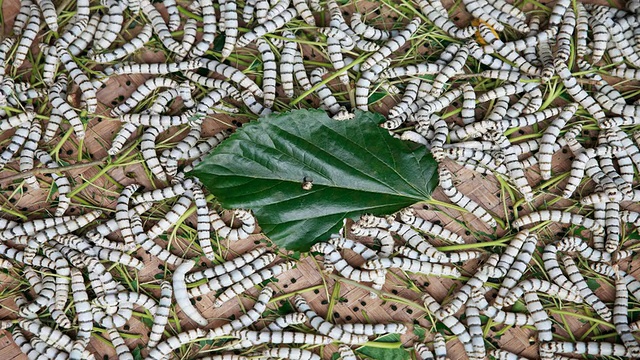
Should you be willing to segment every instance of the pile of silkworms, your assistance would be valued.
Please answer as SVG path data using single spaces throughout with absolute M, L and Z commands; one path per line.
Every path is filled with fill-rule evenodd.
M 369 283 L 372 297 L 383 293 L 389 271 L 401 271 L 426 276 L 462 278 L 459 263 L 481 262 L 459 289 L 440 303 L 427 293 L 421 294 L 425 312 L 446 326 L 470 359 L 523 359 L 508 350 L 487 348 L 483 316 L 495 324 L 533 328 L 541 359 L 560 359 L 584 355 L 640 358 L 640 345 L 633 334 L 640 326 L 629 318 L 629 293 L 640 302 L 640 282 L 622 268 L 633 252 L 623 236 L 640 225 L 640 214 L 632 209 L 640 195 L 633 187 L 635 171 L 640 171 L 640 131 L 640 103 L 627 104 L 627 95 L 606 79 L 640 80 L 640 1 L 627 1 L 625 9 L 560 0 L 553 3 L 548 16 L 530 15 L 503 0 L 463 0 L 461 6 L 475 19 L 468 27 L 458 27 L 439 0 L 418 0 L 398 6 L 412 14 L 388 31 L 369 24 L 365 14 L 353 11 L 347 16 L 336 0 L 245 0 L 197 0 L 184 7 L 171 0 L 156 5 L 148 0 L 107 0 L 96 4 L 83 0 L 57 7 L 52 0 L 21 0 L 12 35 L 0 41 L 0 132 L 14 131 L 0 155 L 0 170 L 18 156 L 18 167 L 30 189 L 40 188 L 42 180 L 35 176 L 36 161 L 53 170 L 62 166 L 46 146 L 68 127 L 76 140 L 84 140 L 95 116 L 119 122 L 120 127 L 106 153 L 116 158 L 139 133 L 139 154 L 152 177 L 164 186 L 145 192 L 136 184 L 125 186 L 117 199 L 114 216 L 108 218 L 98 210 L 70 216 L 72 180 L 61 171 L 51 173 L 58 197 L 52 216 L 22 222 L 0 218 L 0 266 L 22 276 L 35 295 L 15 297 L 16 318 L 0 320 L 1 328 L 10 329 L 15 342 L 30 359 L 94 358 L 86 348 L 96 330 L 105 334 L 122 360 L 135 358 L 120 332 L 139 306 L 154 319 L 145 349 L 148 359 L 164 360 L 183 345 L 201 340 L 216 341 L 207 359 L 287 358 L 320 359 L 313 346 L 336 343 L 342 359 L 355 359 L 354 347 L 367 343 L 375 335 L 408 332 L 405 324 L 335 324 L 320 317 L 300 294 L 292 297 L 296 311 L 267 323 L 259 322 L 275 290 L 264 285 L 251 310 L 224 325 L 206 330 L 210 322 L 191 301 L 196 297 L 213 296 L 215 308 L 295 267 L 295 260 L 279 261 L 277 255 L 262 246 L 222 263 L 214 250 L 212 234 L 219 240 L 247 240 L 256 230 L 257 222 L 248 210 L 233 210 L 240 227 L 228 226 L 212 205 L 199 181 L 184 175 L 230 133 L 225 130 L 204 138 L 202 129 L 219 115 L 251 113 L 258 116 L 283 109 L 288 100 L 312 94 L 335 120 L 350 121 L 354 109 L 368 110 L 372 92 L 381 91 L 399 98 L 382 125 L 393 136 L 427 146 L 438 163 L 439 186 L 445 198 L 489 229 L 507 223 L 503 252 L 488 254 L 481 250 L 440 251 L 440 243 L 466 244 L 464 237 L 407 209 L 388 217 L 364 216 L 351 226 L 349 236 L 340 235 L 312 246 L 326 273 L 335 271 L 351 281 Z M 458 188 L 453 162 L 512 186 L 533 210 L 514 219 L 502 219 Z M 619 342 L 573 341 L 553 333 L 555 320 L 545 297 L 561 302 L 586 305 L 614 329 Z M 111 263 L 140 271 L 145 265 L 132 253 L 139 249 L 174 268 L 171 281 L 158 279 L 159 297 L 129 290 L 111 274 Z M 208 267 L 155 241 L 177 224 L 195 206 L 197 250 L 215 265 Z M 108 110 L 99 100 L 102 89 L 121 76 L 138 74 L 147 78 L 128 97 Z M 555 176 L 565 177 L 558 198 L 575 199 L 581 210 L 548 207 L 538 189 Z M 616 296 L 612 306 L 598 297 L 586 282 L 585 273 L 596 273 L 614 283 Z M 425 42 L 431 29 L 453 40 L 424 57 L 402 50 Z M 165 334 L 173 301 L 197 327 L 169 336 Z M 426 343 L 414 344 L 415 353 L 422 359 L 445 359 L 447 338 L 436 333 L 431 351 Z M 331 66 L 309 66 L 303 44 L 311 42 L 322 47 Z M 526 225 L 558 223 L 578 230 L 553 239 Z M 260 76 L 230 60 L 254 47 L 260 67 Z M 167 57 L 163 63 L 135 62 L 150 44 L 160 44 Z M 554 174 L 553 159 L 563 149 L 573 153 L 568 174 Z M 170 149 L 159 151 L 157 139 L 181 128 L 187 134 Z M 151 225 L 142 219 L 159 202 L 172 202 L 170 210 Z M 539 249 L 544 279 L 528 270 Z M 559 105 L 549 97 L 561 83 L 568 103 Z M 138 34 L 123 43 L 120 39 L 131 23 L 141 25 Z M 347 262 L 342 250 L 354 252 L 364 260 L 358 267 Z M 522 138 L 511 135 L 530 126 L 542 131 Z M 339 89 L 352 89 L 353 101 L 340 101 Z M 535 184 L 530 167 L 538 165 L 541 181 Z M 508 308 L 520 301 L 526 305 L 527 313 Z M 286 327 L 309 323 L 307 331 Z M 594 141 L 583 141 L 584 134 L 595 132 Z M 31 67 L 33 82 L 21 72 Z M 70 18 L 64 7 L 75 6 Z M 586 178 L 596 186 L 582 186 Z M 489 301 L 485 294 L 496 289 Z

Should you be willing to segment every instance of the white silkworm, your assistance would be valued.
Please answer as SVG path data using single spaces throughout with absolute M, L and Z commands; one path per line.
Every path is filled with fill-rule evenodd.
M 338 103 L 331 90 L 324 84 L 317 87 L 316 92 L 321 101 L 324 106 L 331 114 L 335 114 L 339 111 L 340 107 Z M 329 72 L 324 68 L 316 68 L 311 72 L 309 78 L 312 85 L 316 86 L 322 82 L 322 76 L 327 74 Z
M 173 290 L 170 282 L 163 281 L 160 286 L 161 290 L 157 308 L 149 336 L 147 347 L 149 349 L 153 348 L 157 345 L 161 338 L 168 320 L 172 303 L 172 296 Z
M 209 280 L 207 283 L 198 286 L 194 288 L 189 289 L 189 297 L 193 298 L 199 296 L 230 286 L 241 281 L 251 275 L 266 267 L 275 260 L 276 255 L 272 253 L 267 253 L 256 258 L 256 259 L 249 261 L 244 265 L 236 269 L 216 275 L 214 271 L 219 269 L 214 268 L 205 270 L 199 273 Z M 190 275 L 196 275 L 197 273 Z
M 275 99 L 276 93 L 277 63 L 276 65 L 275 56 L 267 42 L 263 39 L 256 39 L 256 44 L 262 57 L 263 73 L 263 89 L 264 97 L 263 95 L 264 107 L 271 108 Z
M 88 113 L 94 113 L 97 108 L 97 103 L 96 90 L 91 82 L 86 75 L 82 72 L 69 53 L 61 43 L 56 43 L 56 50 L 61 62 L 67 71 L 68 71 L 71 78 L 80 88 L 84 97 Z
M 458 190 L 457 190 L 453 184 L 452 175 L 449 170 L 439 165 L 438 169 L 440 185 L 444 193 L 453 203 L 465 209 L 478 218 L 489 227 L 493 227 L 497 226 L 497 223 L 489 213 L 477 203 L 469 198 Z
M 226 225 L 217 212 L 212 210 L 209 214 L 211 223 L 213 228 L 220 237 L 231 241 L 235 241 L 248 238 L 251 233 L 255 230 L 256 221 L 252 214 L 246 210 L 234 210 L 234 218 L 238 220 L 243 224 L 238 228 L 232 228 Z
M 268 20 L 254 28 L 249 32 L 240 37 L 236 42 L 236 46 L 240 48 L 244 47 L 256 39 L 262 37 L 267 34 L 272 33 L 281 28 L 297 15 L 296 9 L 292 8 L 288 8 L 282 12 L 278 15 L 269 20 Z M 260 14 L 256 16 L 260 19 Z
M 563 256 L 562 260 L 565 266 L 565 269 L 570 280 L 576 287 L 586 303 L 593 307 L 596 312 L 606 321 L 610 321 L 612 318 L 612 312 L 593 292 L 589 287 L 572 258 L 568 256 Z
M 380 49 L 369 56 L 361 65 L 360 70 L 367 70 L 384 59 L 388 58 L 393 53 L 401 47 L 417 30 L 422 21 L 418 18 L 414 18 L 406 27 L 395 36 L 389 39 Z
M 317 330 L 320 334 L 325 335 L 340 342 L 348 344 L 362 344 L 368 341 L 368 336 L 355 334 L 347 331 L 343 328 L 337 326 L 325 320 L 309 307 L 305 299 L 300 295 L 296 295 L 293 300 L 295 306 L 297 310 L 305 314 L 313 328 Z
M 188 260 L 178 266 L 174 272 L 172 282 L 173 289 L 176 302 L 181 308 L 185 315 L 201 326 L 206 326 L 208 323 L 207 319 L 203 317 L 195 306 L 192 305 L 187 292 L 185 278 L 186 273 L 194 267 L 196 261 Z
M 224 26 L 225 40 L 222 51 L 221 50 L 222 59 L 226 59 L 231 53 L 235 46 L 242 47 L 237 40 L 238 32 L 237 10 L 237 6 L 235 1 L 227 0 L 221 7 L 221 16 L 224 20 Z M 261 35 L 257 37 L 261 37 Z
M 604 228 L 592 219 L 581 215 L 559 210 L 541 210 L 523 216 L 517 219 L 513 223 L 514 226 L 519 227 L 537 222 L 546 221 L 559 222 L 565 224 L 572 224 L 578 226 L 583 226 L 596 234 L 604 234 Z
M 21 66 L 24 61 L 31 46 L 39 31 L 40 23 L 40 11 L 36 5 L 29 5 L 29 16 L 23 31 L 21 31 L 21 35 L 12 64 L 17 68 Z
M 301 324 L 306 322 L 308 320 L 307 316 L 303 313 L 290 313 L 292 314 L 287 314 L 277 318 L 271 323 L 268 325 L 267 329 L 271 331 L 280 331 L 291 325 Z
M 52 177 L 58 189 L 58 205 L 55 212 L 54 216 L 62 216 L 66 211 L 70 205 L 70 199 L 67 195 L 71 189 L 69 180 L 64 176 L 56 173 L 52 173 Z M 42 150 L 37 149 L 34 154 L 42 164 L 43 163 L 47 168 L 53 169 L 59 167 L 54 161 L 48 153 Z
M 160 360 L 164 359 L 170 355 L 172 351 L 187 343 L 195 341 L 195 340 L 206 336 L 206 331 L 202 329 L 197 328 L 195 329 L 189 330 L 182 332 L 159 343 L 153 348 L 149 352 L 145 360 Z
M 182 45 L 172 38 L 170 31 L 162 16 L 149 0 L 134 0 L 134 2 L 139 2 L 142 11 L 149 20 L 156 34 L 165 47 L 172 52 L 180 56 L 186 56 L 187 54 Z
M 551 176 L 551 161 L 553 153 L 553 146 L 562 129 L 570 120 L 577 110 L 578 108 L 577 104 L 569 104 L 562 110 L 557 118 L 551 122 L 543 134 L 540 143 L 540 150 L 538 153 L 538 159 L 540 166 L 541 177 L 548 180 Z
M 293 261 L 288 261 L 259 271 L 259 272 L 252 274 L 231 286 L 216 298 L 213 305 L 215 307 L 219 307 L 229 300 L 233 297 L 266 280 L 274 277 L 293 268 L 297 264 Z
M 305 360 L 321 360 L 320 356 L 308 350 L 297 348 L 279 347 L 281 348 L 275 348 L 264 350 L 261 353 L 262 356 L 276 358 L 294 359 Z

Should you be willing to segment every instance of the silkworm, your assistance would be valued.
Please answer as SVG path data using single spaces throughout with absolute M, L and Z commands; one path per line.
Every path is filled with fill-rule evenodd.
M 58 189 L 58 205 L 55 212 L 54 216 L 62 216 L 66 211 L 70 205 L 70 200 L 67 196 L 71 189 L 69 180 L 65 176 L 54 173 L 52 173 L 52 177 Z M 43 163 L 47 168 L 53 169 L 59 167 L 57 163 L 56 164 L 48 153 L 42 150 L 37 149 L 34 154 L 42 164 Z
M 630 356 L 630 353 L 624 345 L 605 342 L 570 342 L 550 341 L 539 344 L 540 350 L 555 354 L 562 353 L 576 355 L 616 356 Z
M 553 121 L 549 125 L 543 134 L 540 143 L 540 150 L 538 153 L 538 160 L 540 165 L 541 177 L 548 180 L 551 176 L 551 161 L 553 153 L 552 150 L 557 138 L 559 135 L 561 130 L 567 123 L 575 113 L 577 109 L 577 104 L 570 104 L 563 108 L 558 117 Z
M 398 268 L 402 270 L 417 273 L 428 275 L 442 276 L 461 277 L 460 271 L 452 267 L 446 266 L 436 263 L 426 262 L 410 259 L 398 257 L 393 257 L 391 258 L 382 258 L 369 260 L 363 264 L 362 268 L 370 270 L 393 268 Z
M 206 331 L 202 329 L 196 328 L 197 329 L 188 330 L 171 337 L 159 343 L 153 348 L 149 352 L 145 360 L 161 360 L 170 355 L 173 350 L 177 349 L 184 344 L 186 344 L 195 340 L 206 336 Z
M 300 16 L 308 25 L 312 26 L 316 26 L 315 18 L 314 17 L 308 5 L 306 0 L 292 0 L 292 3 L 297 12 Z
M 160 296 L 153 320 L 153 324 L 150 331 L 147 346 L 148 349 L 152 349 L 157 345 L 161 338 L 168 320 L 172 303 L 172 296 L 173 290 L 170 282 L 163 281 L 160 286 L 161 291 Z
M 257 97 L 263 97 L 263 93 L 259 86 L 252 80 L 247 77 L 243 72 L 229 65 L 224 64 L 215 60 L 207 59 L 201 59 L 200 62 L 201 66 L 206 68 L 227 78 L 244 88 L 247 89 Z
M 247 343 L 254 346 L 265 343 L 278 344 L 288 344 L 325 345 L 331 343 L 333 339 L 329 337 L 321 335 L 302 333 L 304 332 L 278 331 L 263 331 L 238 330 L 232 332 L 230 335 L 247 341 Z
M 483 208 L 479 204 L 472 200 L 455 188 L 453 184 L 452 175 L 448 169 L 440 166 L 438 169 L 440 185 L 447 197 L 455 204 L 467 210 L 479 219 L 489 227 L 493 227 L 498 226 L 494 218 Z
M 554 61 L 554 65 L 558 74 L 562 80 L 568 94 L 592 115 L 599 123 L 605 119 L 605 115 L 602 109 L 596 100 L 591 96 L 578 84 L 576 79 L 571 73 L 566 64 L 561 61 Z
M 224 20 L 224 26 L 225 40 L 222 51 L 221 50 L 222 59 L 226 59 L 230 55 L 233 50 L 235 46 L 242 47 L 237 40 L 238 31 L 237 10 L 236 1 L 225 1 L 223 6 L 221 8 L 221 16 Z M 257 37 L 261 37 L 261 35 Z
M 536 235 L 527 233 L 528 231 L 521 233 L 526 237 L 513 263 L 507 271 L 498 291 L 498 293 L 494 301 L 494 305 L 500 309 L 503 305 L 503 301 L 508 292 L 516 285 L 524 273 L 533 255 L 538 239 Z
M 96 305 L 104 307 L 111 306 L 115 306 L 123 302 L 135 304 L 148 310 L 151 315 L 154 316 L 157 310 L 157 303 L 147 295 L 135 292 L 120 292 L 116 294 L 109 294 L 97 297 L 93 301 Z
M 26 24 L 29 19 L 31 12 L 32 12 L 31 7 L 34 3 L 30 0 L 23 1 L 25 2 L 20 1 L 20 6 L 16 15 L 13 26 L 13 31 L 14 35 L 21 35 Z M 3 70 L 2 74 L 4 75 L 5 73 Z M 39 12 L 38 15 L 39 17 Z
M 240 48 L 244 47 L 250 43 L 258 38 L 260 38 L 269 33 L 272 33 L 281 28 L 298 14 L 295 8 L 288 8 L 282 12 L 278 15 L 269 20 L 268 20 L 252 29 L 251 31 L 241 36 L 236 42 L 236 46 Z
M 155 144 L 156 139 L 164 128 L 151 126 L 145 129 L 145 130 L 140 138 L 140 151 L 147 167 L 155 177 L 162 181 L 167 181 L 167 175 L 156 153 Z M 138 126 L 132 124 L 135 129 Z M 127 122 L 123 127 L 127 126 Z
M 378 252 L 372 252 L 374 256 L 389 257 L 393 252 L 395 240 L 392 237 L 390 232 L 382 229 L 374 228 L 368 228 L 362 227 L 357 224 L 354 224 L 351 229 L 354 236 L 367 236 L 372 237 L 380 243 L 380 248 Z M 344 247 L 350 240 L 342 238 L 338 241 L 337 239 L 332 239 L 331 243 L 337 247 Z M 361 252 L 355 249 L 356 243 L 351 241 L 352 245 L 349 248 L 361 254 L 365 259 L 374 257 L 372 256 L 368 256 Z M 363 246 L 367 250 L 369 249 Z
M 393 333 L 402 334 L 406 333 L 408 329 L 407 329 L 406 325 L 397 323 L 381 324 L 374 324 L 352 323 L 347 323 L 334 326 L 338 327 L 347 332 L 369 336 L 379 335 Z
M 21 35 L 20 39 L 13 61 L 13 65 L 17 68 L 21 66 L 25 59 L 30 47 L 37 35 L 39 31 L 40 23 L 40 11 L 37 6 L 33 5 L 29 5 L 29 16 L 23 31 L 21 31 Z
M 261 282 L 274 277 L 294 267 L 296 262 L 288 261 L 259 271 L 259 272 L 252 274 L 231 286 L 216 298 L 213 305 L 215 307 L 219 307 L 229 300 L 233 297 L 243 292 Z
M 209 215 L 212 226 L 218 235 L 223 238 L 231 241 L 235 241 L 248 238 L 251 233 L 255 230 L 255 219 L 250 212 L 243 210 L 234 210 L 234 217 L 242 223 L 241 227 L 237 228 L 231 228 L 224 223 L 218 214 L 218 213 L 212 210 Z
M 183 57 L 187 55 L 187 53 L 181 44 L 172 38 L 169 28 L 160 14 L 149 0 L 134 0 L 139 2 L 142 11 L 149 20 L 156 34 L 165 47 L 170 51 L 178 55 Z
M 414 18 L 406 27 L 395 36 L 389 39 L 380 49 L 369 56 L 361 65 L 360 69 L 364 71 L 369 69 L 375 64 L 389 57 L 394 52 L 400 48 L 417 30 L 422 21 L 418 18 Z
M 80 356 L 82 352 L 86 347 L 90 339 L 91 333 L 93 329 L 93 317 L 91 311 L 91 307 L 88 296 L 85 290 L 84 280 L 81 273 L 78 269 L 72 268 L 71 271 L 71 284 L 73 299 L 79 327 L 76 337 L 76 340 L 73 345 L 70 357 Z
M 319 332 L 320 334 L 325 335 L 340 342 L 348 344 L 362 344 L 368 341 L 368 336 L 355 334 L 347 331 L 343 328 L 338 327 L 330 322 L 326 321 L 310 308 L 305 299 L 300 295 L 296 295 L 293 300 L 294 305 L 298 311 L 303 312 L 309 320 L 311 326 Z
M 191 304 L 187 292 L 185 278 L 186 273 L 194 267 L 196 261 L 190 260 L 185 260 L 176 269 L 173 274 L 172 283 L 173 289 L 176 302 L 181 308 L 185 315 L 201 326 L 206 326 L 208 323 L 207 319 L 203 317 L 195 306 Z M 151 357 L 151 351 L 149 355 Z M 203 334 L 198 336 L 203 336 Z
M 536 292 L 542 292 L 549 296 L 557 296 L 558 298 L 576 303 L 581 303 L 582 299 L 579 294 L 570 289 L 566 289 L 547 281 L 533 278 L 522 281 L 515 287 L 509 291 L 505 298 L 504 306 L 510 306 L 525 293 Z
M 570 280 L 575 285 L 585 302 L 594 308 L 595 311 L 606 321 L 610 321 L 612 318 L 612 312 L 593 292 L 588 286 L 586 281 L 580 273 L 580 271 L 571 257 L 567 256 L 563 256 L 562 259 L 565 269 Z
M 439 317 L 438 320 L 442 321 L 442 323 L 446 325 L 462 344 L 464 349 L 468 356 L 473 356 L 474 350 L 471 341 L 471 337 L 465 326 L 456 318 L 452 316 L 447 316 L 443 317 Z M 426 293 L 422 295 L 422 299 L 424 302 L 426 308 L 435 315 L 440 309 L 440 306 L 434 298 Z
M 106 0 L 105 4 L 108 9 L 109 21 L 108 25 L 102 35 L 94 44 L 93 48 L 98 50 L 107 49 L 117 38 L 118 34 L 121 30 L 124 19 L 122 10 L 119 5 L 117 1 L 111 0 Z
M 271 323 L 267 327 L 268 330 L 273 331 L 280 331 L 291 325 L 301 324 L 306 322 L 308 320 L 307 316 L 303 313 L 296 312 L 298 313 L 293 313 L 284 315 L 277 318 Z
M 85 100 L 87 111 L 90 113 L 94 113 L 97 108 L 97 103 L 96 90 L 87 76 L 82 72 L 66 49 L 61 43 L 56 43 L 56 50 L 60 59 L 60 61 L 68 72 L 73 82 L 79 86 Z
M 146 24 L 137 35 L 120 47 L 108 52 L 94 54 L 90 54 L 93 60 L 99 63 L 106 63 L 115 61 L 123 58 L 133 53 L 139 49 L 143 48 L 145 44 L 149 41 L 152 35 L 152 27 L 150 24 Z
M 216 268 L 204 270 L 200 273 L 209 281 L 206 283 L 193 288 L 189 289 L 188 294 L 191 298 L 203 295 L 232 285 L 239 282 L 266 267 L 275 260 L 276 255 L 272 253 L 268 253 L 260 256 L 233 270 L 216 275 L 215 272 L 206 270 L 217 270 Z
M 179 265 L 183 260 L 157 244 L 153 240 L 157 235 L 151 236 L 144 232 L 141 219 L 135 212 L 131 217 L 132 233 L 137 244 L 150 254 L 157 257 L 161 260 L 173 265 Z M 163 233 L 165 230 L 162 230 Z
M 266 40 L 259 38 L 255 42 L 262 57 L 263 73 L 263 93 L 264 107 L 271 108 L 275 99 L 276 88 L 277 66 L 275 60 L 275 56 Z
M 604 234 L 604 228 L 593 220 L 582 215 L 572 213 L 559 210 L 541 210 L 523 216 L 517 219 L 512 224 L 517 227 L 521 227 L 535 222 L 548 221 L 559 222 L 565 224 L 572 224 L 578 226 L 583 226 L 596 234 Z
M 293 348 L 282 347 L 278 348 L 274 348 L 261 351 L 262 356 L 278 358 L 284 358 L 304 360 L 319 360 L 322 358 L 320 356 L 308 350 L 297 348 Z

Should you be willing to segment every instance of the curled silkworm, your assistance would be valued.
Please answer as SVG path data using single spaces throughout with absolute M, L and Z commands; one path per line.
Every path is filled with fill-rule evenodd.
M 173 275 L 172 285 L 176 302 L 180 307 L 186 316 L 187 316 L 201 326 L 206 326 L 208 323 L 207 319 L 203 317 L 197 309 L 192 305 L 187 292 L 185 278 L 186 273 L 194 267 L 195 261 L 191 260 L 187 260 L 177 267 Z
M 331 323 L 326 321 L 310 308 L 303 296 L 297 295 L 293 300 L 296 308 L 307 316 L 312 327 L 316 329 L 321 334 L 344 343 L 351 344 L 361 344 L 368 341 L 368 336 L 355 334 L 348 331 Z
M 213 307 L 221 307 L 225 302 L 229 300 L 233 297 L 262 282 L 268 279 L 270 279 L 284 272 L 293 268 L 296 264 L 294 261 L 288 261 L 259 271 L 259 272 L 252 274 L 229 287 L 221 294 L 217 298 L 214 302 Z

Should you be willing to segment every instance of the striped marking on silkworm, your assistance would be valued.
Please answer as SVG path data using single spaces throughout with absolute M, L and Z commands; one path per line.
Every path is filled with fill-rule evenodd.
M 447 169 L 439 165 L 438 169 L 440 185 L 444 193 L 450 200 L 450 201 L 468 211 L 479 219 L 489 228 L 497 226 L 496 220 L 483 208 L 480 205 L 463 194 L 454 186 L 451 172 Z
M 0 170 L 8 163 L 26 142 L 27 138 L 30 134 L 30 130 L 32 126 L 31 122 L 26 122 L 19 125 L 9 141 L 9 143 L 4 150 L 0 154 Z
M 15 54 L 13 61 L 13 65 L 16 68 L 20 67 L 24 61 L 31 46 L 39 31 L 40 23 L 40 11 L 36 5 L 30 5 L 28 19 L 23 31 L 21 31 L 21 36 Z
M 309 320 L 311 326 L 321 334 L 343 343 L 356 345 L 366 343 L 368 340 L 368 336 L 355 334 L 347 331 L 325 320 L 314 311 L 309 306 L 305 299 L 301 295 L 297 295 L 293 298 L 293 302 L 298 311 L 304 313 Z
M 96 90 L 87 76 L 82 71 L 75 62 L 67 50 L 62 44 L 57 42 L 56 45 L 56 50 L 60 61 L 68 72 L 71 78 L 79 87 L 86 104 L 87 111 L 90 113 L 95 113 L 97 108 L 97 103 Z
M 134 213 L 131 216 L 131 222 L 132 230 L 136 244 L 143 248 L 147 252 L 152 255 L 157 257 L 161 260 L 173 265 L 180 265 L 183 260 L 154 242 L 153 239 L 157 236 L 151 237 L 146 234 L 142 226 L 142 221 L 138 215 Z
M 261 282 L 274 277 L 291 269 L 296 265 L 295 261 L 287 261 L 259 271 L 256 273 L 252 274 L 229 287 L 221 294 L 217 298 L 213 303 L 213 307 L 219 307 L 229 300 Z
M 213 275 L 212 272 L 207 272 L 208 269 L 201 272 L 209 281 L 203 284 L 188 290 L 189 297 L 192 298 L 216 291 L 220 289 L 229 287 L 266 267 L 276 259 L 276 255 L 272 253 L 266 253 L 250 261 L 238 268 L 221 274 L 216 276 L 208 276 Z
M 101 37 L 94 43 L 93 48 L 97 50 L 101 50 L 109 48 L 112 44 L 117 38 L 121 30 L 124 21 L 123 12 L 118 1 L 112 0 L 105 0 L 104 4 L 108 9 L 109 21 L 107 26 Z
M 169 317 L 172 303 L 172 299 L 173 289 L 170 282 L 166 281 L 163 281 L 160 286 L 161 290 L 157 308 L 149 335 L 149 339 L 146 348 L 151 349 L 155 347 L 161 339 Z
M 512 289 L 509 292 L 505 297 L 504 306 L 512 306 L 524 293 L 535 292 L 541 292 L 548 296 L 554 296 L 566 301 L 577 303 L 582 303 L 582 299 L 580 295 L 572 290 L 561 287 L 548 281 L 534 278 L 530 278 L 522 281 Z
M 582 355 L 609 356 L 623 356 L 630 357 L 630 352 L 621 344 L 617 344 L 606 342 L 572 342 L 550 341 L 539 344 L 540 350 L 555 354 L 565 353 L 563 354 Z
M 66 176 L 56 173 L 52 173 L 52 177 L 58 189 L 58 205 L 54 214 L 54 216 L 62 216 L 66 211 L 70 205 L 70 198 L 66 196 L 71 190 L 70 183 Z M 37 149 L 34 154 L 37 159 L 48 168 L 54 169 L 59 167 L 58 165 L 51 157 L 48 153 L 42 150 Z
M 215 210 L 211 210 L 209 214 L 213 229 L 215 230 L 219 237 L 232 241 L 242 240 L 248 238 L 251 233 L 255 230 L 256 221 L 253 215 L 249 211 L 238 209 L 234 210 L 234 218 L 240 221 L 242 225 L 238 228 L 232 228 L 226 225 Z
M 188 330 L 168 338 L 164 341 L 158 343 L 155 347 L 151 349 L 145 360 L 162 360 L 169 356 L 173 350 L 179 349 L 178 348 L 183 345 L 195 341 L 195 340 L 206 336 L 206 331 L 198 328 L 196 329 Z
M 446 325 L 462 344 L 468 356 L 473 357 L 474 349 L 471 341 L 471 337 L 466 327 L 456 318 L 452 316 L 438 317 L 438 314 L 441 307 L 437 301 L 427 293 L 422 295 L 422 299 L 426 308 L 438 318 L 442 323 Z
M 557 222 L 565 224 L 572 224 L 578 226 L 583 226 L 595 234 L 603 235 L 605 231 L 603 227 L 592 219 L 581 215 L 559 210 L 541 210 L 520 217 L 513 222 L 513 226 L 520 227 L 537 222 L 548 221 Z
M 229 335 L 239 338 L 243 341 L 241 344 L 245 341 L 250 346 L 254 346 L 266 343 L 277 344 L 294 344 L 317 345 L 325 345 L 330 343 L 334 340 L 329 337 L 321 335 L 304 333 L 303 332 L 281 331 L 264 331 L 238 330 L 233 332 Z
M 136 241 L 132 231 L 130 218 L 129 215 L 129 200 L 139 187 L 139 184 L 131 184 L 124 188 L 117 200 L 115 217 L 126 247 L 128 249 L 134 249 Z
M 391 38 L 378 50 L 370 55 L 361 65 L 361 70 L 367 70 L 374 65 L 387 58 L 405 44 L 408 40 L 417 30 L 421 23 L 420 18 L 414 18 L 406 27 L 395 36 Z
M 224 19 L 224 28 L 225 40 L 221 54 L 223 60 L 230 56 L 235 47 L 242 47 L 237 42 L 238 31 L 237 8 L 236 1 L 227 0 L 221 6 L 221 18 Z
M 276 16 L 253 28 L 250 32 L 246 33 L 237 40 L 236 45 L 238 48 L 242 48 L 258 38 L 260 38 L 267 34 L 272 33 L 281 28 L 292 20 L 297 14 L 296 8 L 288 8 Z
M 548 180 L 551 176 L 551 163 L 553 152 L 553 146 L 562 129 L 571 119 L 577 110 L 579 105 L 573 103 L 564 107 L 556 119 L 552 121 L 544 132 L 540 142 L 540 150 L 538 153 L 538 159 L 542 178 Z
M 170 30 L 159 12 L 149 0 L 133 0 L 139 3 L 142 11 L 149 20 L 156 34 L 165 47 L 172 52 L 183 57 L 187 55 L 187 53 L 181 44 L 172 38 Z
M 328 70 L 324 68 L 318 67 L 311 71 L 309 78 L 310 82 L 315 86 L 319 86 L 316 89 L 316 93 L 324 107 L 328 110 L 330 114 L 335 114 L 340 110 L 340 106 L 332 92 L 329 87 L 324 84 L 320 85 L 323 81 L 322 77 L 328 73 Z
M 291 325 L 303 324 L 308 320 L 307 316 L 303 313 L 296 312 L 296 313 L 287 314 L 279 317 L 273 320 L 273 322 L 268 325 L 267 329 L 271 331 L 281 331 L 287 327 Z
M 276 92 L 277 66 L 275 59 L 275 56 L 268 43 L 264 39 L 258 38 L 256 41 L 257 48 L 261 55 L 263 70 L 263 74 L 262 78 L 263 84 L 263 103 L 266 108 L 271 108 L 275 100 Z
M 504 298 L 511 289 L 516 286 L 519 281 L 526 270 L 536 248 L 538 237 L 534 234 L 528 234 L 525 230 L 526 237 L 513 263 L 507 271 L 498 291 L 498 293 L 494 301 L 494 305 L 498 308 L 502 308 Z
M 589 287 L 576 264 L 570 256 L 563 256 L 562 259 L 565 269 L 570 280 L 575 285 L 583 299 L 588 304 L 606 321 L 611 321 L 612 317 L 612 312 L 594 293 Z
M 372 270 L 396 268 L 406 271 L 428 275 L 457 277 L 461 277 L 459 270 L 453 267 L 441 265 L 437 263 L 427 262 L 399 257 L 393 257 L 391 258 L 382 258 L 369 260 L 362 265 L 362 269 Z

